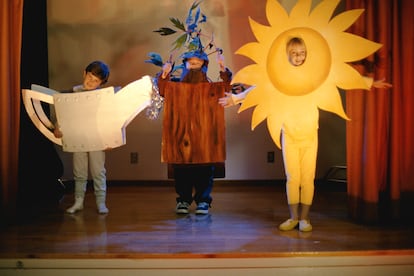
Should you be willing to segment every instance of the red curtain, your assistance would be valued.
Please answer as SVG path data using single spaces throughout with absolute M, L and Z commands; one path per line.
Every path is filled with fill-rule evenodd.
M 414 8 L 414 0 L 346 0 L 346 10 L 355 9 L 366 9 L 362 15 L 349 31 L 373 41 L 383 44 L 382 48 L 373 55 L 356 66 L 363 75 L 372 77 L 376 80 L 383 79 L 394 84 L 392 89 L 372 89 L 368 91 L 347 91 L 346 96 L 346 111 L 351 120 L 347 124 L 347 168 L 349 209 L 350 217 L 360 222 L 370 223 L 387 222 L 401 218 L 413 218 L 414 203 L 413 205 L 414 183 L 413 173 L 414 167 L 414 125 L 412 117 L 413 113 L 410 109 L 414 104 L 414 98 L 412 90 L 412 81 L 414 74 L 414 60 L 413 56 L 414 42 L 414 18 L 412 12 Z
M 22 23 L 23 0 L 11 0 L 9 1 L 0 1 L 0 132 L 0 164 L 1 170 L 0 181 L 0 199 L 1 217 L 9 215 L 14 212 L 16 203 L 18 176 L 18 159 L 19 137 L 20 113 L 20 57 L 21 45 Z

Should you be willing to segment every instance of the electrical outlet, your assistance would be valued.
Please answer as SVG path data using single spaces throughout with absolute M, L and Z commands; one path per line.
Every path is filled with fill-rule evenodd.
M 133 164 L 137 164 L 138 162 L 138 152 L 131 152 L 130 155 L 130 163 Z
M 269 151 L 271 152 L 267 152 L 267 162 L 270 163 L 274 163 L 275 160 L 274 151 Z

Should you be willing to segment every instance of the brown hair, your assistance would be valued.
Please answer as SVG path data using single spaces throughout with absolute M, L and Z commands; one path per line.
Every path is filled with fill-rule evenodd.
M 90 72 L 95 76 L 97 77 L 102 81 L 101 84 L 105 84 L 107 81 L 108 80 L 110 71 L 108 65 L 101 61 L 94 61 L 87 65 L 87 66 L 85 69 L 86 72 Z

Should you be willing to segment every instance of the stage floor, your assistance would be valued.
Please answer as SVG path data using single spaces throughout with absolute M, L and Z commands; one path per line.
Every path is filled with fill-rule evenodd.
M 84 210 L 74 215 L 65 214 L 64 210 L 71 205 L 73 198 L 71 193 L 66 194 L 57 208 L 44 209 L 33 217 L 22 218 L 15 224 L 2 228 L 0 232 L 0 258 L 154 258 L 245 257 L 249 258 L 256 257 L 333 255 L 372 255 L 397 254 L 403 252 L 414 255 L 414 223 L 403 225 L 372 226 L 358 224 L 350 220 L 347 215 L 347 196 L 344 191 L 316 186 L 314 204 L 311 210 L 311 220 L 314 230 L 308 233 L 302 233 L 297 230 L 282 232 L 277 229 L 277 225 L 289 217 L 284 189 L 284 185 L 227 185 L 217 182 L 213 190 L 213 204 L 208 215 L 198 216 L 194 214 L 194 203 L 189 215 L 176 215 L 174 211 L 176 194 L 172 185 L 108 185 L 108 195 L 107 204 L 110 211 L 108 215 L 99 215 L 96 211 L 95 200 L 92 189 L 88 189 Z

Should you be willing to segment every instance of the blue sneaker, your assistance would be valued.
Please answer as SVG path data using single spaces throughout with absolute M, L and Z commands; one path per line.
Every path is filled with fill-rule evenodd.
M 210 204 L 205 202 L 202 202 L 198 203 L 195 213 L 201 215 L 203 215 L 208 214 L 210 205 L 208 205 Z
M 176 213 L 179 214 L 188 214 L 189 212 L 189 205 L 190 207 L 189 203 L 185 202 L 178 202 L 176 206 Z

